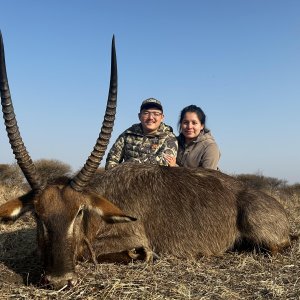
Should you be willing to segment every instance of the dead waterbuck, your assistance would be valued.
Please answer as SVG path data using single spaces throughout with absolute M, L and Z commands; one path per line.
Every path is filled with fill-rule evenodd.
M 284 209 L 275 199 L 262 193 L 244 188 L 241 183 L 231 177 L 216 171 L 170 167 L 142 164 L 124 163 L 108 171 L 98 172 L 97 169 L 104 154 L 111 134 L 116 110 L 117 88 L 117 70 L 114 40 L 112 46 L 111 80 L 106 111 L 100 134 L 93 150 L 80 172 L 71 179 L 59 179 L 55 184 L 46 184 L 44 178 L 40 178 L 24 145 L 17 125 L 10 94 L 7 78 L 2 37 L 1 38 L 0 79 L 2 108 L 9 140 L 17 161 L 31 187 L 32 191 L 16 199 L 11 200 L 0 206 L 0 219 L 5 220 L 15 220 L 28 211 L 33 212 L 36 218 L 37 228 L 37 239 L 45 272 L 45 281 L 56 288 L 77 283 L 75 268 L 77 258 L 87 258 L 95 261 L 130 261 L 136 259 L 150 260 L 154 254 L 171 254 L 178 257 L 191 258 L 203 255 L 219 255 L 245 241 L 275 253 L 290 244 L 289 225 Z

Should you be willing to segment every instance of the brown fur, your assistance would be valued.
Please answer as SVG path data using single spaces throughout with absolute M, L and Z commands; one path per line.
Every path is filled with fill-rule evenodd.
M 135 259 L 150 260 L 155 252 L 159 255 L 170 254 L 184 258 L 191 258 L 201 256 L 219 255 L 244 241 L 275 253 L 290 244 L 289 235 L 289 224 L 283 207 L 273 198 L 261 192 L 245 188 L 240 182 L 229 176 L 219 172 L 197 169 L 176 168 L 137 164 L 125 163 L 108 171 L 96 173 L 89 187 L 83 192 L 77 192 L 67 185 L 55 185 L 46 187 L 43 192 L 36 196 L 32 195 L 7 203 L 0 207 L 0 217 L 9 219 L 9 207 L 22 203 L 25 208 L 34 205 L 38 227 L 38 242 L 45 266 L 46 280 L 56 287 L 75 284 L 76 280 L 75 267 L 76 260 L 90 258 L 100 261 L 128 262 Z M 136 217 L 138 221 L 126 223 L 135 219 L 128 216 Z M 127 222 L 123 223 L 109 224 L 115 222 Z
M 142 221 L 141 227 L 145 230 L 150 244 L 150 248 L 159 253 L 169 253 L 181 257 L 194 257 L 200 255 L 218 255 L 240 243 L 245 240 L 249 241 L 254 244 L 271 250 L 289 244 L 289 224 L 283 207 L 273 198 L 261 192 L 247 189 L 240 182 L 229 176 L 220 172 L 201 169 L 189 170 L 182 168 L 174 168 L 151 166 L 140 166 L 128 164 L 123 165 L 96 177 L 94 184 L 95 190 L 109 199 L 124 211 L 138 218 L 138 224 Z M 126 224 L 126 226 L 137 226 L 137 224 Z M 118 181 L 123 183 L 118 185 Z

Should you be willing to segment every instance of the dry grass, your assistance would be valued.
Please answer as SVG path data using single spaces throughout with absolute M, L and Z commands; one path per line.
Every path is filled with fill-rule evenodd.
M 142 263 L 133 263 L 128 265 L 106 264 L 100 264 L 96 266 L 87 262 L 79 263 L 77 269 L 81 283 L 70 290 L 53 291 L 37 287 L 41 270 L 36 254 L 35 229 L 33 218 L 29 215 L 25 215 L 22 219 L 11 225 L 0 224 L 0 299 L 158 299 L 281 299 L 300 299 L 300 246 L 299 241 L 294 241 L 291 249 L 274 257 L 258 253 L 227 253 L 220 257 L 202 258 L 198 260 L 182 260 L 172 257 L 163 257 L 150 266 Z M 300 195 L 292 190 L 281 189 L 276 191 L 272 190 L 272 194 L 285 206 L 292 226 L 293 233 L 300 233 Z M 0 185 L 0 204 L 24 191 L 22 190 Z

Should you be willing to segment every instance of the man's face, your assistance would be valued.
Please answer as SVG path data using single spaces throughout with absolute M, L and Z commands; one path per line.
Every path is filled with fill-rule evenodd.
M 156 108 L 148 108 L 150 109 L 145 109 L 140 112 L 139 115 L 139 119 L 142 125 L 143 130 L 145 134 L 148 134 L 156 131 L 160 125 L 164 118 L 162 111 Z

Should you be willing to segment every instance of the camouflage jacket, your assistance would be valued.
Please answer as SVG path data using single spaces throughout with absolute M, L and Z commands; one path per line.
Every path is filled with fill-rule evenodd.
M 139 124 L 135 124 L 126 130 L 119 136 L 109 152 L 106 161 L 105 169 L 109 169 L 123 162 L 132 162 L 163 165 L 167 166 L 168 164 L 163 155 L 164 154 L 177 155 L 178 145 L 176 137 L 173 132 L 172 128 L 162 122 L 158 130 L 153 134 L 144 134 L 140 122 Z

